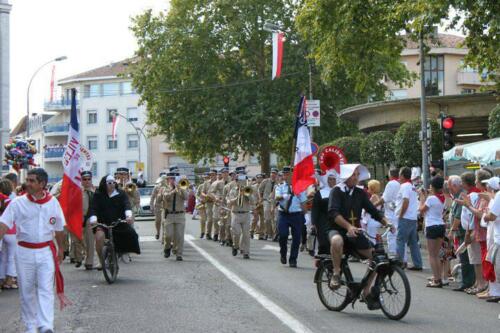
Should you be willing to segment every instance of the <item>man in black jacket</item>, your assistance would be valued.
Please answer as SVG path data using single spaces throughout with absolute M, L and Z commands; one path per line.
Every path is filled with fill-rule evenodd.
M 346 164 L 341 166 L 341 173 L 340 178 L 344 181 L 332 190 L 330 194 L 328 210 L 330 221 L 330 227 L 327 235 L 331 245 L 330 249 L 333 262 L 334 273 L 330 283 L 331 289 L 338 289 L 341 285 L 340 275 L 341 267 L 341 261 L 345 248 L 350 251 L 354 251 L 364 258 L 368 259 L 372 259 L 372 247 L 370 242 L 361 231 L 361 214 L 363 209 L 369 213 L 373 218 L 386 226 L 390 225 L 380 212 L 373 206 L 364 190 L 357 186 L 359 181 L 369 179 L 370 175 L 366 167 L 358 164 Z M 370 303 L 369 295 L 371 283 L 368 283 L 364 295 Z
M 106 225 L 110 225 L 117 220 L 125 219 L 129 225 L 133 224 L 132 212 L 129 200 L 125 192 L 117 188 L 115 180 L 113 176 L 109 175 L 103 177 L 100 182 L 98 189 L 94 195 L 91 210 L 89 221 L 92 224 L 98 223 Z M 104 240 L 108 237 L 108 229 L 99 226 L 94 229 L 96 245 L 96 249 L 100 262 L 102 259 L 102 249 L 104 244 Z M 101 261 L 101 268 L 103 264 Z

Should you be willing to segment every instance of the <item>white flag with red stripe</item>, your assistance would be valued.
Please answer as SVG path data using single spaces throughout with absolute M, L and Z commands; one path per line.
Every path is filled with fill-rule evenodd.
M 279 78 L 281 74 L 282 63 L 283 53 L 283 42 L 284 34 L 281 32 L 274 32 L 273 35 L 273 62 L 272 75 L 272 79 Z
M 112 120 L 112 139 L 115 140 L 116 138 L 117 128 L 119 120 L 119 118 L 117 114 L 114 114 Z
M 292 188 L 295 195 L 298 195 L 307 189 L 307 187 L 313 184 L 316 182 L 313 158 L 309 128 L 307 127 L 306 108 L 307 101 L 305 97 L 302 97 L 300 102 L 296 125 L 295 134 L 296 141 L 294 166 L 292 178 Z
M 79 125 L 78 123 L 76 105 L 76 89 L 72 89 L 70 124 L 67 148 L 63 156 L 63 164 L 64 172 L 61 193 L 59 200 L 60 204 L 65 216 L 67 230 L 73 234 L 79 239 L 82 239 L 83 229 L 83 208 L 80 171 L 81 167 L 80 152 L 81 152 L 80 143 Z

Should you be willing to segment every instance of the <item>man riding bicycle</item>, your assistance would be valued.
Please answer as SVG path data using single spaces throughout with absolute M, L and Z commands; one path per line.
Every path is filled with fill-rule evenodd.
M 341 171 L 340 176 L 342 183 L 338 184 L 330 193 L 328 209 L 328 214 L 331 221 L 327 232 L 330 243 L 330 250 L 333 262 L 333 275 L 329 286 L 334 290 L 341 288 L 341 262 L 344 250 L 356 253 L 362 257 L 371 260 L 372 256 L 372 247 L 371 243 L 362 231 L 360 222 L 363 209 L 370 214 L 373 218 L 381 223 L 385 226 L 390 226 L 389 222 L 385 219 L 381 213 L 375 208 L 362 188 L 357 187 L 359 181 L 365 180 L 370 178 L 370 174 L 365 166 L 358 164 L 346 164 L 341 166 Z M 374 273 L 363 292 L 363 296 L 368 305 L 369 309 L 375 309 L 379 307 L 377 292 L 371 290 L 371 286 L 376 275 Z
M 125 192 L 116 187 L 116 182 L 113 176 L 107 175 L 102 178 L 98 188 L 93 198 L 92 210 L 90 214 L 89 222 L 92 224 L 100 223 L 108 226 L 117 221 L 125 219 L 129 225 L 133 224 L 132 212 L 130 203 Z M 102 251 L 105 239 L 109 238 L 108 233 L 108 229 L 104 227 L 98 226 L 94 228 L 96 248 L 101 266 L 101 270 L 103 266 L 102 257 Z

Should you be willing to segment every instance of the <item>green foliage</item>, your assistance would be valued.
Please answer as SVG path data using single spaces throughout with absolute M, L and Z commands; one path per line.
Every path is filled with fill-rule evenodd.
M 331 142 L 324 144 L 320 149 L 324 147 L 324 146 L 333 145 L 341 148 L 345 155 L 348 163 L 358 163 L 361 161 L 360 154 L 360 147 L 363 139 L 359 136 L 347 136 L 345 137 L 341 137 L 336 139 Z
M 394 153 L 397 166 L 422 166 L 422 155 L 421 142 L 419 139 L 419 134 L 421 127 L 420 120 L 416 120 L 403 123 L 394 136 Z M 435 160 L 442 158 L 442 142 L 443 144 L 442 132 L 437 121 L 430 121 L 432 132 L 432 143 L 430 148 L 432 153 L 432 159 Z
M 489 125 L 488 134 L 490 138 L 495 138 L 500 137 L 500 104 L 499 104 L 490 112 L 489 119 Z
M 387 131 L 378 131 L 370 133 L 362 140 L 360 152 L 361 160 L 364 164 L 375 165 L 388 165 L 394 161 L 394 157 L 393 144 L 394 136 L 391 132 Z
M 164 135 L 174 148 L 193 162 L 203 159 L 212 159 L 218 154 L 258 153 L 263 159 L 261 163 L 264 170 L 270 166 L 266 159 L 271 151 L 275 151 L 284 159 L 290 159 L 296 110 L 300 95 L 306 92 L 309 82 L 308 78 L 309 66 L 306 56 L 307 44 L 298 37 L 293 23 L 299 6 L 295 0 L 268 1 L 264 0 L 247 1 L 243 0 L 224 1 L 206 0 L 171 0 L 169 12 L 154 16 L 150 10 L 134 19 L 132 29 L 138 42 L 138 60 L 132 69 L 133 84 L 148 108 L 148 121 L 155 125 L 156 133 Z M 313 78 L 314 98 L 321 100 L 323 126 L 317 133 L 319 139 L 334 138 L 342 129 L 335 113 L 341 105 L 348 104 L 345 97 L 332 86 L 328 87 L 320 82 L 315 74 Z M 266 20 L 277 22 L 284 29 L 286 39 L 284 47 L 282 78 L 271 81 L 272 57 L 271 34 L 261 28 Z

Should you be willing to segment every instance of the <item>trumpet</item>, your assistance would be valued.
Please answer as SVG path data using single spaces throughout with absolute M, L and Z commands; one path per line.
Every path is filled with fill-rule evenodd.
M 127 183 L 125 187 L 125 192 L 128 194 L 133 194 L 137 189 L 137 185 L 134 183 Z
M 185 178 L 184 178 L 179 181 L 178 186 L 183 190 L 187 190 L 189 188 L 190 184 L 189 180 Z

